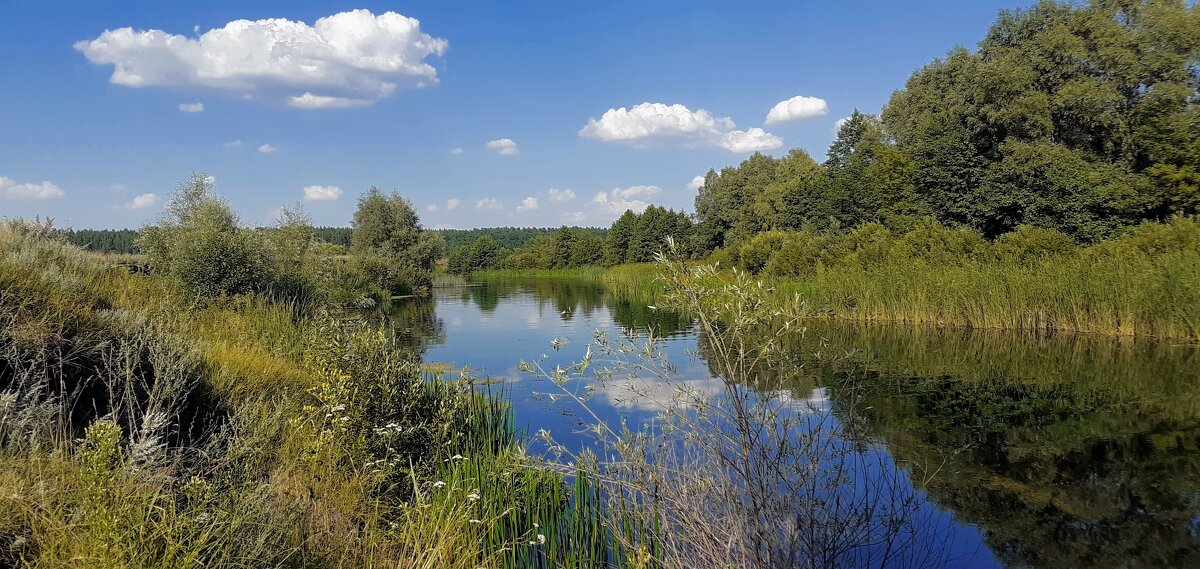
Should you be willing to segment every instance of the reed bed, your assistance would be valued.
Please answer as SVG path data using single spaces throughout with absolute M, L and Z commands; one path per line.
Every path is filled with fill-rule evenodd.
M 1083 248 L 1074 247 L 1035 256 L 1014 253 L 1011 243 L 966 239 L 960 230 L 932 229 L 918 237 L 908 234 L 865 239 L 853 233 L 840 237 L 807 237 L 809 250 L 787 256 L 787 245 L 774 245 L 773 251 L 784 251 L 780 261 L 759 262 L 760 277 L 772 290 L 773 302 L 798 316 L 872 322 L 918 323 L 978 329 L 1009 330 L 1036 333 L 1058 332 L 1163 338 L 1195 342 L 1200 338 L 1200 220 L 1178 217 L 1168 223 L 1147 223 L 1124 236 Z M 625 265 L 611 268 L 598 277 L 610 290 L 650 300 L 662 292 L 654 265 Z M 716 292 L 738 267 L 725 265 L 708 285 Z M 955 238 L 968 242 L 951 247 L 945 244 Z M 743 261 L 754 251 L 745 251 Z

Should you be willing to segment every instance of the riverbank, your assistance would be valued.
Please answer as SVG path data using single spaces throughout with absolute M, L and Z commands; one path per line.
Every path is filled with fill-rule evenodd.
M 1132 337 L 1150 337 L 1191 342 L 1200 340 L 1200 222 L 1181 217 L 1167 224 L 1148 224 L 1127 235 L 1090 246 L 1048 251 L 1034 243 L 1022 246 L 1016 255 L 1012 244 L 986 242 L 946 243 L 955 234 L 924 236 L 921 244 L 910 234 L 868 238 L 852 232 L 841 241 L 809 243 L 805 255 L 793 254 L 786 271 L 767 260 L 790 251 L 785 236 L 773 245 L 764 243 L 760 262 L 750 264 L 773 291 L 770 296 L 780 309 L 805 318 L 830 318 L 863 322 L 917 323 L 980 329 L 1007 330 L 1037 334 L 1062 332 Z M 660 291 L 655 264 L 635 264 L 609 268 L 525 271 L 483 271 L 475 278 L 518 276 L 594 278 L 622 292 L 652 298 Z M 744 248 L 738 260 L 725 254 L 714 287 L 731 276 L 732 265 L 746 265 L 754 251 Z
M 525 566 L 534 559 L 568 566 L 575 557 L 566 541 L 579 531 L 563 522 L 569 490 L 562 477 L 524 455 L 504 398 L 463 381 L 427 374 L 417 354 L 403 348 L 387 327 L 365 315 L 327 310 L 255 294 L 200 300 L 166 277 L 134 273 L 69 245 L 31 225 L 0 226 L 0 566 L 32 565 L 50 567 L 339 566 L 440 567 Z

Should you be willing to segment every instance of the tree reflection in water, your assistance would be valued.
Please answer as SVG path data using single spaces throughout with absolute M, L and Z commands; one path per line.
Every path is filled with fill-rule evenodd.
M 771 337 L 772 316 L 738 331 L 751 352 L 764 341 L 778 344 L 771 357 L 730 367 L 718 346 L 732 342 L 728 327 L 697 325 L 692 317 L 648 307 L 660 301 L 619 293 L 596 282 L 510 280 L 443 294 L 443 298 L 476 304 L 486 315 L 507 299 L 527 294 L 565 320 L 610 317 L 622 332 L 654 330 L 656 335 L 697 339 L 696 357 L 719 382 L 680 381 L 669 362 L 641 367 L 639 342 L 620 335 L 605 340 L 616 361 L 602 365 L 599 345 L 586 384 L 602 387 L 593 371 L 612 367 L 609 384 L 638 379 L 632 388 L 664 409 L 674 409 L 648 432 L 614 423 L 610 442 L 622 441 L 625 452 L 645 451 L 646 460 L 623 472 L 606 472 L 613 484 L 644 490 L 653 474 L 655 492 L 624 494 L 631 499 L 662 505 L 678 501 L 680 514 L 662 530 L 694 545 L 677 547 L 675 560 L 694 558 L 719 543 L 740 543 L 720 553 L 733 564 L 782 564 L 794 554 L 806 564 L 881 565 L 883 543 L 899 543 L 906 530 L 909 556 L 889 556 L 889 566 L 934 565 L 947 560 L 940 524 L 929 503 L 953 512 L 958 521 L 975 524 L 1000 563 L 1023 567 L 1200 567 L 1200 351 L 1195 347 L 1081 336 L 1046 337 L 901 326 L 868 326 L 820 321 L 796 322 L 808 330 Z M 429 304 L 406 313 L 417 342 L 441 342 L 440 323 Z M 748 448 L 739 437 L 699 438 L 698 432 L 738 433 L 738 417 L 751 417 L 774 428 L 749 429 Z M 651 436 L 675 435 L 670 454 L 651 446 Z M 787 500 L 750 493 L 761 488 L 786 489 Z M 716 406 L 704 420 L 694 418 L 703 405 Z M 738 469 L 728 457 L 754 457 Z M 901 520 L 897 530 L 881 521 L 891 516 Z

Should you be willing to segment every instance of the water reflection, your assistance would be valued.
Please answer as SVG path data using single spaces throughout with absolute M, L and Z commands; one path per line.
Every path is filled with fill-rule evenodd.
M 953 518 L 954 550 L 947 556 L 961 566 L 1068 567 L 1200 567 L 1200 351 L 1194 346 L 1079 336 L 1035 337 L 929 328 L 902 328 L 810 322 L 807 332 L 787 338 L 794 365 L 756 370 L 754 384 L 786 389 L 790 398 L 819 400 L 864 440 L 882 443 L 889 461 L 906 473 L 931 506 L 944 512 L 940 525 Z M 429 361 L 472 366 L 497 377 L 512 378 L 507 387 L 519 421 L 531 430 L 548 428 L 570 443 L 587 444 L 584 437 L 572 438 L 583 422 L 553 397 L 553 387 L 514 373 L 516 362 L 546 357 L 548 366 L 579 358 L 570 344 L 558 354 L 549 346 L 552 338 L 567 338 L 580 348 L 597 331 L 620 335 L 655 330 L 685 383 L 714 393 L 723 387 L 709 368 L 708 340 L 692 328 L 691 318 L 650 309 L 645 301 L 613 293 L 594 281 L 509 281 L 439 293 L 433 301 L 405 303 L 391 317 Z M 631 391 L 609 386 L 597 393 L 606 411 L 635 423 L 653 420 L 657 408 L 632 392 L 655 388 L 642 384 Z

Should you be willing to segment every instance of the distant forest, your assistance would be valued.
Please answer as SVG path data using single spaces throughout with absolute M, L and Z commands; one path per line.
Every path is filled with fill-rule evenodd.
M 433 230 L 441 235 L 450 251 L 473 243 L 480 237 L 486 235 L 490 237 L 499 245 L 508 249 L 515 249 L 528 246 L 537 236 L 552 236 L 559 229 L 550 228 L 496 227 L 498 228 L 457 229 Z M 67 231 L 68 240 L 72 243 L 93 251 L 108 253 L 138 253 L 135 243 L 139 230 L 129 229 L 109 230 L 82 229 Z M 351 243 L 351 229 L 347 227 L 319 227 L 315 229 L 317 239 L 322 242 L 349 247 Z M 589 228 L 571 227 L 574 231 L 591 234 L 598 237 L 604 237 L 608 230 L 604 228 Z

